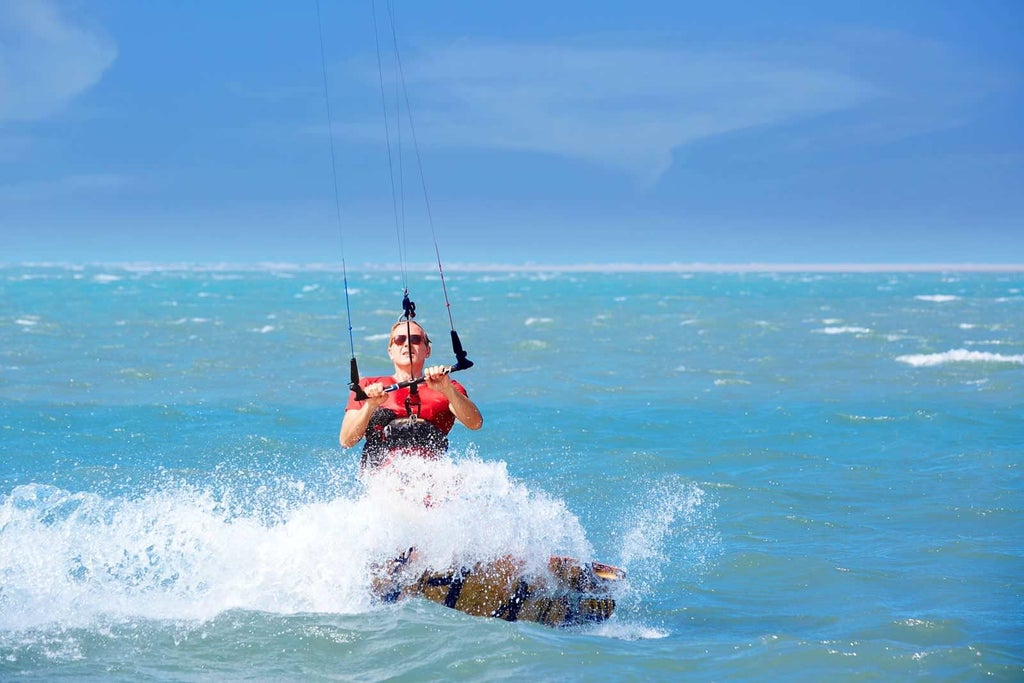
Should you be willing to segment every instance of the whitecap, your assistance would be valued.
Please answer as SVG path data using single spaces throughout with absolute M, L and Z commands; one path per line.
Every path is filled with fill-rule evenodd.
M 117 275 L 101 273 L 94 276 L 92 281 L 103 284 L 115 282 L 119 281 L 123 279 L 123 277 Z
M 953 362 L 971 362 L 1024 364 L 1024 355 L 1007 355 L 988 352 L 972 351 L 964 349 L 954 349 L 942 353 L 924 354 L 914 354 L 898 356 L 895 360 L 917 367 L 933 366 Z
M 525 325 L 530 326 L 537 324 L 545 324 L 554 322 L 552 318 L 544 317 L 532 317 L 526 319 L 524 323 Z
M 959 300 L 961 299 L 961 297 L 953 295 L 935 294 L 933 295 L 921 295 L 915 296 L 915 299 L 925 301 L 941 303 Z
M 593 627 L 587 630 L 587 634 L 608 638 L 629 641 L 660 639 L 667 637 L 670 633 L 666 629 L 621 621 L 610 621 Z
M 253 328 L 251 331 L 263 334 L 265 334 L 276 330 L 276 327 L 272 325 L 265 325 L 260 328 Z
M 853 326 L 839 326 L 833 327 L 829 326 L 815 331 L 817 332 L 830 335 L 839 334 L 867 334 L 872 331 L 868 328 Z

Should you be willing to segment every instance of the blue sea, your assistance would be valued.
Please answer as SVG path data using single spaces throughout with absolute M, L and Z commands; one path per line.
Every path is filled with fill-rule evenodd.
M 359 479 L 358 452 L 337 446 L 351 355 L 342 273 L 312 266 L 0 266 L 0 681 L 507 681 L 1024 681 L 1024 272 L 619 272 L 491 270 L 447 272 L 452 318 L 475 367 L 458 375 L 485 416 L 482 431 L 453 430 L 450 459 L 436 464 L 435 482 L 446 494 L 430 508 L 409 503 L 407 491 Z M 369 565 L 411 544 L 438 560 L 514 553 L 530 561 L 560 554 L 612 563 L 628 573 L 616 590 L 617 613 L 606 623 L 565 629 L 476 618 L 419 599 L 380 605 L 369 596 Z M 433 360 L 451 364 L 447 311 L 437 273 L 348 272 L 355 352 L 363 375 L 387 374 L 386 341 L 406 284 L 434 341 Z

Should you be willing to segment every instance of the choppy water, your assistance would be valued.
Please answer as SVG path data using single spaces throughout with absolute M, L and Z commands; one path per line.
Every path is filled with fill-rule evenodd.
M 9 266 L 0 268 L 0 680 L 731 680 L 1024 680 L 1024 537 L 1021 464 L 1024 446 L 1024 274 L 790 274 L 456 273 L 448 276 L 456 325 L 476 367 L 459 377 L 486 415 L 483 431 L 453 431 L 453 457 L 430 475 L 444 502 L 424 509 L 417 487 L 364 486 L 356 476 L 356 455 L 335 445 L 346 389 L 349 350 L 340 274 L 315 270 Z M 613 620 L 571 631 L 473 618 L 424 602 L 379 606 L 369 598 L 366 567 L 394 549 L 416 544 L 437 561 L 513 551 L 534 562 L 556 552 L 615 563 L 630 572 Z M 390 273 L 350 274 L 355 342 L 363 374 L 385 373 L 385 333 L 400 311 L 401 281 Z M 437 277 L 413 275 L 409 288 L 434 339 L 444 339 L 447 320 Z M 435 343 L 434 359 L 450 362 L 444 343 Z

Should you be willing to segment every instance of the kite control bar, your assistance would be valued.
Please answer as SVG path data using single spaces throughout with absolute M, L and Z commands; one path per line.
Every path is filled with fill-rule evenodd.
M 446 368 L 444 374 L 448 374 L 473 367 L 474 363 L 467 358 L 467 353 L 463 348 L 457 332 L 453 329 L 451 332 L 453 350 L 456 356 L 456 363 Z M 425 377 L 419 377 L 390 385 L 383 390 L 388 393 L 393 392 L 403 388 L 418 386 L 426 381 Z M 359 401 L 365 399 L 359 399 L 358 392 L 356 397 Z M 358 388 L 358 379 L 356 379 L 356 385 Z
M 467 358 L 465 353 L 458 342 L 457 333 L 453 332 L 454 343 L 461 353 L 457 353 L 458 359 L 457 363 L 445 368 L 443 374 L 449 374 L 470 368 L 475 364 Z M 356 400 L 363 401 L 368 398 L 363 388 L 359 383 L 359 376 L 355 358 L 351 364 L 351 379 L 349 386 Z M 419 377 L 392 384 L 384 388 L 384 392 L 389 393 L 405 388 L 416 387 L 426 382 L 426 377 Z
M 452 328 L 450 332 L 452 343 L 452 347 L 456 357 L 456 363 L 445 368 L 444 375 L 474 367 L 473 361 L 469 360 L 456 330 Z M 356 360 L 353 355 L 350 365 L 350 378 L 349 387 L 357 401 L 365 401 L 368 397 L 360 383 L 360 378 Z M 411 388 L 411 393 L 415 395 L 417 386 L 426 382 L 425 376 L 395 383 L 383 389 L 387 394 L 403 388 Z M 406 294 L 403 303 L 405 314 L 402 319 L 411 320 L 415 315 L 415 304 L 411 302 Z
M 384 388 L 384 392 L 389 393 L 396 391 L 403 388 L 414 387 L 426 382 L 426 377 L 419 377 L 399 382 L 398 382 Z M 459 368 L 458 365 L 452 365 L 444 369 L 444 374 L 450 374 L 464 368 Z

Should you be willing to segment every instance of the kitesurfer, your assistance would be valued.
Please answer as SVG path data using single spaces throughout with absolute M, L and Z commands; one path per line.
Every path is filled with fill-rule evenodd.
M 390 329 L 387 353 L 395 368 L 391 377 L 364 377 L 359 382 L 367 398 L 359 401 L 353 394 L 349 399 L 339 434 L 341 446 L 351 448 L 365 437 L 361 466 L 362 470 L 373 470 L 387 463 L 397 454 L 437 458 L 448 449 L 447 435 L 457 420 L 471 430 L 480 429 L 483 421 L 480 411 L 469 397 L 464 387 L 449 376 L 450 367 L 441 365 L 423 368 L 431 353 L 430 340 L 422 325 L 403 318 Z M 420 377 L 425 380 L 421 385 L 394 389 L 393 386 Z

